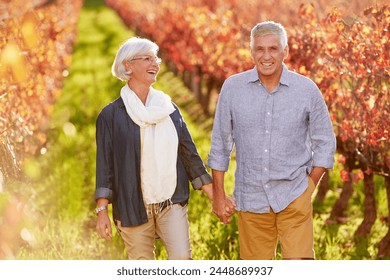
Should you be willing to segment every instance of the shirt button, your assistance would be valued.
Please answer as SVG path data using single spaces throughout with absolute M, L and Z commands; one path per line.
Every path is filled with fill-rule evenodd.
M 267 115 L 271 115 L 271 113 L 269 112 L 267 112 Z
M 268 130 L 265 131 L 267 135 L 269 132 Z
M 266 171 L 269 169 L 265 168 L 263 169 Z
M 269 151 L 266 149 L 263 151 L 267 153 Z
M 265 188 L 269 188 L 269 185 L 267 184 L 266 183 Z

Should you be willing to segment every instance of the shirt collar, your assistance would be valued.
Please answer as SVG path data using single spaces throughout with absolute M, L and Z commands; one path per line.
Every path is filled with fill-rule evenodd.
M 254 83 L 258 81 L 259 81 L 258 73 L 257 70 L 256 65 L 253 69 L 249 70 L 248 81 L 248 83 Z
M 280 80 L 280 84 L 287 86 L 289 86 L 289 72 L 287 67 L 283 62 L 282 67 L 283 67 L 282 71 L 282 74 Z
M 287 67 L 283 62 L 282 67 L 283 67 L 281 77 L 279 83 L 286 86 L 289 86 L 289 78 L 288 80 L 289 72 Z M 256 65 L 253 69 L 249 70 L 248 81 L 250 83 L 254 83 L 259 81 L 258 73 L 257 70 Z

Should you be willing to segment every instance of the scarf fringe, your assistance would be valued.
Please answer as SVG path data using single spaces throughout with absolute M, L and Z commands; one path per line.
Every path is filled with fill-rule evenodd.
M 152 214 L 157 215 L 161 213 L 165 208 L 167 208 L 169 209 L 173 207 L 173 203 L 171 199 L 171 198 L 168 199 L 162 202 L 158 203 L 148 204 L 146 208 L 147 208 L 148 212 L 148 214 Z

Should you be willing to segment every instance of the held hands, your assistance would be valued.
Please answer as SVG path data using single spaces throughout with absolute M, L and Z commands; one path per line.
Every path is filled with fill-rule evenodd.
M 213 211 L 224 224 L 226 224 L 230 223 L 230 219 L 231 217 L 235 212 L 236 203 L 235 203 L 234 199 L 230 197 L 225 195 L 224 197 L 220 198 L 215 197 L 213 201 Z
M 213 191 L 212 184 L 207 184 L 202 187 L 202 189 L 213 203 L 213 211 L 219 218 L 222 222 L 226 224 L 230 223 L 230 218 L 235 212 L 236 203 L 235 202 L 233 198 L 228 196 L 224 195 L 223 199 L 218 199 L 213 193 Z

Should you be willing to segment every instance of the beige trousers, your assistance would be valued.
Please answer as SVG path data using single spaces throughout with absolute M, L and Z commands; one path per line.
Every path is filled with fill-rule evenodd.
M 129 259 L 134 260 L 154 260 L 155 238 L 160 237 L 163 242 L 168 254 L 168 259 L 173 260 L 186 260 L 191 259 L 191 254 L 189 232 L 188 211 L 187 206 L 182 206 L 180 204 L 176 204 L 167 207 L 159 213 L 158 212 L 155 205 L 147 205 L 148 222 L 139 226 L 129 227 L 122 227 L 119 220 L 117 223 L 117 228 L 124 242 Z

